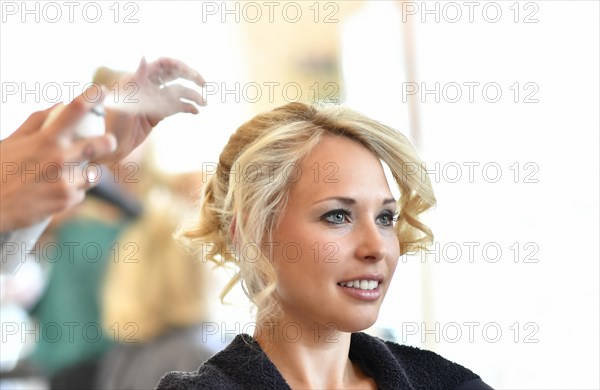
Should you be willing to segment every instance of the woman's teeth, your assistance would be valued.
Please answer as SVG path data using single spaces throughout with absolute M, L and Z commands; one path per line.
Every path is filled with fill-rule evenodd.
M 364 290 L 373 290 L 377 288 L 379 284 L 379 282 L 375 280 L 353 280 L 355 281 L 337 283 L 339 284 L 338 285 L 345 287 L 356 288 Z

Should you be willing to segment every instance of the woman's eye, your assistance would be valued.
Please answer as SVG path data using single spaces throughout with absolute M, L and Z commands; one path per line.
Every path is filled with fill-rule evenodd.
M 327 213 L 322 216 L 322 220 L 334 224 L 341 224 L 345 223 L 349 219 L 350 213 L 348 210 L 334 210 Z
M 393 226 L 394 222 L 396 221 L 397 213 L 393 213 L 388 211 L 383 213 L 379 216 L 379 220 L 382 225 L 387 226 Z

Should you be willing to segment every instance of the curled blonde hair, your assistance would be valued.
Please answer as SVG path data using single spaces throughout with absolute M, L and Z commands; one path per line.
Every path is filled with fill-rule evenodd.
M 431 231 L 417 216 L 435 204 L 435 197 L 426 171 L 409 140 L 399 132 L 350 109 L 340 106 L 319 107 L 302 103 L 291 103 L 255 117 L 238 128 L 222 151 L 216 170 L 203 188 L 199 221 L 178 235 L 193 248 L 201 248 L 201 259 L 213 261 L 220 265 L 235 263 L 240 269 L 222 292 L 222 299 L 240 279 L 243 290 L 259 310 L 260 320 L 269 319 L 276 315 L 278 310 L 275 294 L 276 276 L 272 263 L 261 248 L 263 243 L 271 241 L 272 233 L 285 206 L 293 180 L 289 179 L 290 165 L 298 166 L 325 135 L 344 136 L 360 143 L 388 165 L 400 190 L 399 215 L 395 228 L 400 244 L 400 254 L 422 248 L 434 238 Z M 236 244 L 231 241 L 230 226 L 235 217 Z

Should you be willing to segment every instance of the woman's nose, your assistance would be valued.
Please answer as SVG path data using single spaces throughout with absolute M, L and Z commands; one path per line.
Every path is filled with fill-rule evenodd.
M 371 261 L 379 261 L 385 258 L 386 252 L 386 242 L 379 227 L 372 220 L 370 222 L 361 224 L 359 229 L 356 229 L 356 240 L 357 244 L 356 251 L 356 257 L 362 260 Z

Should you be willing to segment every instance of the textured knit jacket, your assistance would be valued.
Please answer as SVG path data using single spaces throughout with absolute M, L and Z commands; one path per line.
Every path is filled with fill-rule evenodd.
M 492 389 L 471 371 L 432 352 L 389 342 L 361 333 L 352 333 L 349 356 L 351 360 L 357 363 L 364 372 L 375 380 L 379 389 L 402 389 L 487 390 Z M 202 365 L 197 372 L 173 372 L 165 374 L 158 385 L 157 390 L 212 389 L 291 389 L 285 380 L 255 340 L 250 335 L 238 335 L 224 350 L 218 353 Z

